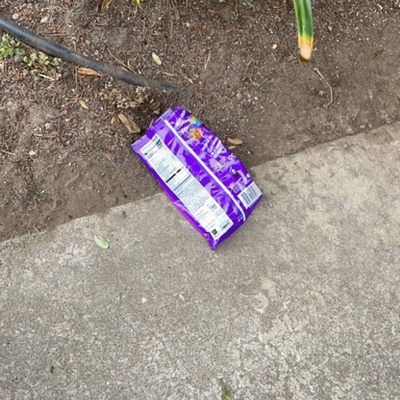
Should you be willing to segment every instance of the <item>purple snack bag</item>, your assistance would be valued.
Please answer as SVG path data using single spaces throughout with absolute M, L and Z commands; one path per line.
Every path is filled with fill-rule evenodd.
M 178 106 L 168 110 L 152 124 L 143 137 L 131 145 L 133 149 L 154 176 L 175 206 L 208 241 L 213 250 L 240 227 L 249 216 L 262 197 L 262 193 L 253 181 L 243 165 L 202 123 L 189 112 Z

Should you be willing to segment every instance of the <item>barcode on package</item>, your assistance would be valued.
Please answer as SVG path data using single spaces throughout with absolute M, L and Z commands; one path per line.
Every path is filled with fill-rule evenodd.
M 240 193 L 238 195 L 239 198 L 243 204 L 246 208 L 250 208 L 262 195 L 261 191 L 260 190 L 255 183 L 256 182 L 252 182 L 249 186 Z
M 204 229 L 212 235 L 214 239 L 218 239 L 233 225 L 232 221 L 223 209 L 182 163 L 162 141 L 156 134 L 140 151 L 149 164 L 168 187 L 179 199 L 191 214 L 199 223 Z

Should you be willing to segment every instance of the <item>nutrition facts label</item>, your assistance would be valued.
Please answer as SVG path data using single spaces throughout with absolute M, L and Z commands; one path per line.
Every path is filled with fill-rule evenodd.
M 147 160 L 150 165 L 173 193 L 174 193 L 203 228 L 212 235 L 215 240 L 220 237 L 234 224 L 223 209 L 200 183 L 188 170 L 183 164 L 162 141 L 158 135 L 155 135 L 147 144 L 142 147 L 140 151 Z

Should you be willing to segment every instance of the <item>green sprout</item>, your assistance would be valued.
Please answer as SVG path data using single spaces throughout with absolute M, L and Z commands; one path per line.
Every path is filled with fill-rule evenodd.
M 29 55 L 30 56 L 25 56 L 22 61 L 25 64 L 29 67 L 31 67 L 35 65 L 36 64 L 43 66 L 48 66 L 56 68 L 59 68 L 62 62 L 62 60 L 58 58 L 50 57 L 44 53 L 40 52 L 36 53 L 34 52 Z
M 22 61 L 26 66 L 30 67 L 34 66 L 33 65 L 37 59 L 37 53 L 32 53 L 29 55 L 25 56 L 22 60 Z
M 231 394 L 227 386 L 223 380 L 221 379 L 220 378 L 221 394 L 221 400 L 230 400 L 231 398 Z
M 6 34 L 5 34 L 1 36 L 0 47 L 0 60 L 4 60 L 10 58 L 14 56 L 22 56 L 26 53 L 25 52 L 20 46 L 21 43 L 17 40 L 13 38 Z
M 60 78 L 59 70 L 62 63 L 61 59 L 49 56 L 42 52 L 35 52 L 27 53 L 21 46 L 21 42 L 18 40 L 6 34 L 2 34 L 0 41 L 0 60 L 5 60 L 13 57 L 17 57 L 16 62 L 20 61 L 28 70 L 34 80 L 38 80 L 41 78 L 47 78 L 51 80 L 56 80 Z

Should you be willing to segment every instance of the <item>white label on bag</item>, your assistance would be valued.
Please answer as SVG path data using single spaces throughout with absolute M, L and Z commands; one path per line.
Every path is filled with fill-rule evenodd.
M 204 229 L 212 235 L 214 239 L 218 239 L 233 225 L 232 221 L 223 209 L 200 183 L 183 164 L 162 141 L 158 135 L 154 135 L 154 137 L 145 145 L 141 148 L 140 152 L 146 159 L 149 164 L 168 187 L 179 199 L 183 203 L 186 208 Z

